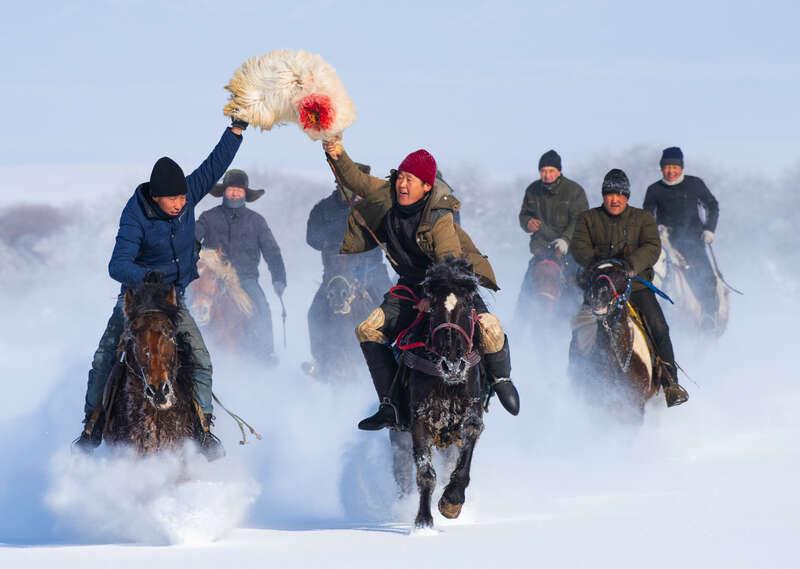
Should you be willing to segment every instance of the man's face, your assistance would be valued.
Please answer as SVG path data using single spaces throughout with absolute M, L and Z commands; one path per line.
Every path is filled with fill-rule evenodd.
M 661 168 L 662 174 L 665 181 L 669 182 L 673 182 L 677 180 L 681 176 L 683 172 L 683 168 L 678 165 L 671 165 L 666 165 Z
M 561 173 L 556 167 L 545 166 L 539 170 L 541 181 L 545 184 L 551 184 L 557 180 Z
M 174 196 L 154 197 L 152 198 L 163 211 L 168 215 L 174 217 L 178 215 L 186 204 L 186 195 L 178 195 Z
M 246 193 L 245 188 L 237 186 L 227 186 L 224 191 L 224 197 L 230 200 L 234 201 L 239 200 L 244 198 Z
M 424 182 L 414 175 L 407 172 L 401 171 L 398 175 L 396 183 L 396 196 L 398 204 L 404 206 L 412 205 L 420 200 L 431 190 L 432 186 Z
M 628 202 L 628 197 L 624 195 L 616 193 L 608 193 L 603 195 L 603 205 L 605 209 L 610 215 L 615 216 L 620 215 L 627 208 Z

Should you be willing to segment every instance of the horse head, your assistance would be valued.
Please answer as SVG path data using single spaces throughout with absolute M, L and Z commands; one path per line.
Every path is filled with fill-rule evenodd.
M 254 311 L 252 300 L 242 287 L 235 269 L 231 263 L 225 257 L 221 250 L 209 249 L 202 249 L 197 265 L 198 273 L 198 278 L 192 285 L 190 290 L 191 294 L 190 310 L 198 326 L 203 327 L 208 325 L 212 318 L 214 306 L 223 294 L 227 294 L 236 306 L 245 316 L 250 317 Z
M 625 262 L 619 259 L 613 258 L 598 261 L 588 268 L 585 292 L 585 301 L 595 315 L 604 319 L 614 315 L 624 306 L 630 296 L 631 284 L 631 278 L 626 275 Z
M 474 306 L 474 298 L 478 290 L 478 281 L 466 259 L 447 259 L 430 268 L 422 285 L 425 296 L 430 300 L 430 313 L 428 319 L 428 350 L 437 357 L 438 375 L 447 383 L 459 383 L 466 380 L 469 369 L 475 365 L 474 336 L 477 318 Z
M 356 298 L 357 281 L 351 281 L 341 275 L 336 275 L 328 281 L 325 291 L 325 296 L 329 306 L 333 313 L 337 315 L 347 315 L 351 313 L 353 303 Z
M 145 400 L 158 410 L 168 410 L 176 402 L 174 384 L 179 364 L 178 350 L 176 340 L 178 312 L 178 301 L 175 287 L 162 282 L 160 274 L 148 275 L 142 284 L 126 292 L 124 302 L 124 312 L 127 324 L 123 339 L 125 343 L 125 362 L 129 373 L 141 380 Z

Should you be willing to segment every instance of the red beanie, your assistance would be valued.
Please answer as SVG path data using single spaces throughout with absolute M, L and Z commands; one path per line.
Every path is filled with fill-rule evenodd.
M 409 154 L 401 163 L 398 168 L 398 171 L 403 171 L 412 174 L 424 182 L 432 186 L 434 185 L 437 168 L 436 162 L 434 158 L 430 153 L 423 149 L 419 149 Z

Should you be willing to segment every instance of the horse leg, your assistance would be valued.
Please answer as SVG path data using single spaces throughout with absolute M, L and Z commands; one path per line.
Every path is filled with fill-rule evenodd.
M 412 491 L 412 474 L 413 464 L 411 460 L 412 454 L 412 442 L 410 434 L 405 432 L 400 432 L 392 430 L 390 436 L 392 451 L 394 477 L 399 489 L 401 499 Z
M 432 439 L 421 421 L 415 421 L 412 431 L 412 439 L 413 453 L 417 471 L 417 483 L 419 494 L 419 507 L 415 522 L 415 528 L 429 528 L 433 526 L 433 519 L 431 513 L 431 498 L 436 482 L 436 473 L 432 463 Z
M 466 421 L 462 429 L 462 435 L 464 442 L 461 448 L 457 462 L 449 481 L 439 501 L 438 506 L 440 513 L 445 517 L 451 519 L 457 518 L 465 501 L 465 491 L 470 481 L 471 462 L 475 446 L 483 428 L 482 419 L 476 414 L 472 414 Z

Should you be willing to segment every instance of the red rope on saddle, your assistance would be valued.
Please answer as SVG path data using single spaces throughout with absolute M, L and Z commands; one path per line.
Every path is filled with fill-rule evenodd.
M 402 341 L 408 333 L 420 324 L 424 317 L 425 313 L 418 310 L 417 316 L 410 326 L 401 331 L 395 339 L 395 344 L 398 349 L 402 351 L 407 351 L 415 348 L 426 347 L 426 343 L 421 341 L 403 344 Z M 392 287 L 389 291 L 391 297 L 411 302 L 418 304 L 421 300 L 411 288 L 404 285 L 397 285 Z M 398 294 L 398 291 L 407 292 L 408 296 Z

